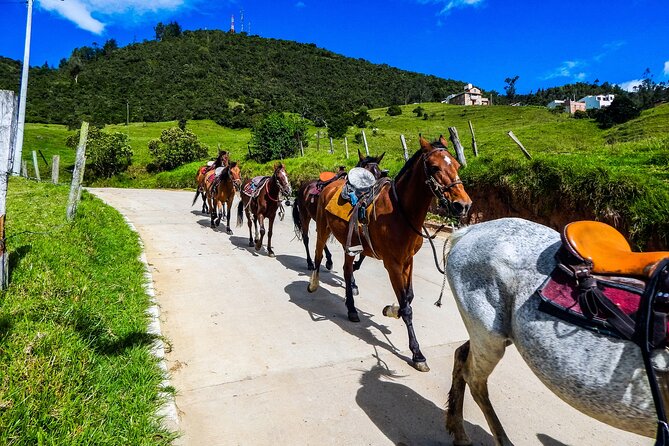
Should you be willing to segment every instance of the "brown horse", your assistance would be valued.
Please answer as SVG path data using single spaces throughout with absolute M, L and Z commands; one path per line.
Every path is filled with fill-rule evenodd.
M 215 160 L 204 166 L 199 167 L 196 176 L 196 193 L 191 206 L 194 205 L 200 195 L 201 195 L 203 202 L 201 213 L 208 213 L 209 211 L 206 200 L 204 182 L 206 174 L 211 171 L 219 167 L 224 167 L 228 165 L 229 159 L 229 153 L 226 151 L 219 151 L 219 154 Z
M 243 222 L 243 213 L 246 212 L 248 222 L 249 234 L 249 246 L 255 246 L 256 251 L 261 249 L 265 231 L 264 220 L 266 217 L 269 221 L 267 247 L 268 255 L 274 258 L 274 253 L 271 247 L 271 242 L 273 229 L 273 225 L 276 213 L 280 206 L 280 195 L 289 196 L 292 191 L 289 180 L 284 167 L 283 163 L 279 163 L 274 167 L 274 172 L 272 176 L 263 178 L 259 184 L 259 189 L 255 191 L 251 196 L 246 193 L 247 186 L 253 180 L 246 180 L 243 185 L 242 190 L 240 194 L 241 198 L 238 208 L 238 215 L 237 226 L 241 226 Z M 253 215 L 253 222 L 255 230 L 255 240 L 252 236 L 251 227 L 251 215 Z M 258 229 L 258 223 L 260 226 L 260 232 Z
M 412 323 L 412 310 L 411 303 L 414 297 L 412 286 L 413 257 L 423 244 L 421 229 L 433 198 L 437 198 L 439 205 L 444 207 L 454 216 L 464 219 L 471 205 L 471 200 L 466 192 L 458 175 L 459 163 L 446 149 L 446 142 L 443 137 L 431 144 L 421 136 L 420 141 L 421 148 L 409 159 L 393 181 L 389 181 L 380 192 L 374 204 L 375 208 L 369 217 L 368 230 L 372 247 L 357 227 L 358 237 L 361 241 L 364 255 L 382 259 L 400 307 L 387 305 L 383 311 L 384 315 L 403 319 L 407 327 L 413 364 L 419 371 L 429 371 L 426 360 L 420 349 Z M 315 255 L 315 267 L 308 288 L 309 293 L 316 291 L 319 285 L 319 270 L 326 242 L 331 233 L 344 246 L 347 240 L 348 222 L 328 212 L 325 206 L 345 182 L 340 180 L 325 187 L 320 196 L 316 220 L 317 236 Z M 349 321 L 356 322 L 360 320 L 355 307 L 351 283 L 354 256 L 345 255 L 344 276 L 346 283 L 346 303 Z
M 203 183 L 205 189 L 206 201 L 210 210 L 211 224 L 212 228 L 219 226 L 224 208 L 227 204 L 227 213 L 226 211 L 227 223 L 226 230 L 227 234 L 233 234 L 230 225 L 231 210 L 236 191 L 240 189 L 241 185 L 241 175 L 239 166 L 236 162 L 232 162 L 226 167 L 224 167 L 222 172 L 217 176 L 215 170 L 208 172 Z
M 314 180 L 302 184 L 298 190 L 293 206 L 292 214 L 296 232 L 296 234 L 301 235 L 302 240 L 305 247 L 307 259 L 307 270 L 313 270 L 314 266 L 309 250 L 309 227 L 311 220 L 316 218 L 318 202 L 317 196 L 311 194 L 311 191 L 320 180 Z M 362 167 L 370 171 L 377 179 L 383 176 L 384 172 L 380 170 L 379 166 L 386 152 L 377 157 L 371 156 L 364 156 L 358 149 L 359 161 L 355 167 Z M 331 254 L 326 244 L 324 248 L 326 259 L 326 267 L 329 271 L 333 264 Z M 365 257 L 361 256 L 360 260 L 356 263 L 356 271 Z M 341 176 L 342 172 L 338 172 L 338 176 Z

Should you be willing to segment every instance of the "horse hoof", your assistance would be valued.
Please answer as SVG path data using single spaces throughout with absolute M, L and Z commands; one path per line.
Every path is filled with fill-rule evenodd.
M 258 251 L 262 248 L 262 244 L 258 243 L 255 243 L 254 246 L 256 251 Z
M 318 287 L 317 286 L 312 289 L 312 287 L 310 283 L 307 287 L 307 291 L 310 293 L 312 293 L 316 291 Z
M 249 242 L 248 246 L 251 247 L 255 246 L 254 245 L 254 242 L 253 241 L 249 241 Z
M 430 369 L 426 362 L 424 361 L 420 362 L 414 362 L 413 365 L 415 369 L 421 372 L 428 372 L 431 370 Z
M 389 305 L 384 307 L 382 313 L 384 316 L 399 319 L 399 307 L 394 305 Z
M 215 228 L 216 227 L 214 222 L 211 223 L 211 228 Z
M 329 260 L 327 260 L 325 265 L 327 270 L 332 270 L 333 264 L 333 262 Z
M 350 312 L 349 311 L 348 316 L 349 321 L 354 322 L 360 322 L 360 320 L 359 316 L 357 312 Z
M 352 292 L 353 296 L 358 296 L 359 294 L 359 290 L 357 286 L 352 286 Z
M 309 263 L 307 264 L 307 268 L 309 271 L 313 271 L 315 268 L 313 263 Z
M 233 231 L 229 228 L 227 228 L 226 232 L 228 235 L 232 235 L 233 233 Z
M 274 253 L 270 251 L 268 254 L 268 257 L 273 258 L 275 257 L 275 254 Z

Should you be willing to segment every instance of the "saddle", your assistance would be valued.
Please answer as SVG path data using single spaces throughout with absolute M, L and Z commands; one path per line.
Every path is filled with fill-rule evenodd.
M 340 172 L 336 174 L 332 172 L 322 172 L 319 176 L 319 180 L 316 181 L 309 184 L 307 191 L 310 201 L 313 202 L 315 201 L 325 187 L 335 181 L 341 178 L 346 177 L 346 172 Z
M 669 429 L 662 399 L 651 360 L 651 351 L 666 348 L 668 344 L 669 286 L 669 252 L 634 253 L 622 234 L 608 224 L 592 221 L 579 221 L 567 225 L 562 232 L 562 245 L 556 255 L 558 265 L 538 292 L 541 298 L 539 309 L 556 317 L 599 333 L 635 342 L 641 349 L 658 418 L 657 445 L 669 445 Z
M 260 192 L 265 185 L 265 183 L 272 177 L 266 176 L 255 176 L 251 181 L 244 185 L 242 192 L 246 195 L 252 198 L 257 198 Z
M 226 167 L 218 167 L 208 171 L 205 177 L 205 182 L 210 185 L 212 191 L 216 191 L 222 180 L 223 174 L 228 168 Z

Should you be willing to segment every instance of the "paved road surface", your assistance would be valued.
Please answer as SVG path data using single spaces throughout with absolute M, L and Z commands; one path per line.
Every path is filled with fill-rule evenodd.
M 416 256 L 414 318 L 416 332 L 432 372 L 420 373 L 405 362 L 410 353 L 403 321 L 382 317 L 382 306 L 396 302 L 387 275 L 379 261 L 367 260 L 357 277 L 360 293 L 356 300 L 362 322 L 355 324 L 348 322 L 343 301 L 342 248 L 334 248 L 335 269 L 321 274 L 322 286 L 314 295 L 306 292 L 308 278 L 302 243 L 295 239 L 289 215 L 275 226 L 274 259 L 247 247 L 248 228 L 233 228 L 234 236 L 209 228 L 209 219 L 190 207 L 193 192 L 119 189 L 90 189 L 121 212 L 136 226 L 144 243 L 162 313 L 162 328 L 172 347 L 167 357 L 183 434 L 178 445 L 449 445 L 453 443 L 443 427 L 443 412 L 451 379 L 453 351 L 468 337 L 449 292 L 441 309 L 434 306 L 443 279 L 436 270 L 427 244 Z M 509 435 L 516 445 L 650 445 L 653 441 L 611 428 L 581 414 L 551 394 L 526 367 L 515 350 L 511 347 L 490 379 L 491 399 Z M 483 415 L 468 394 L 465 404 L 466 426 L 475 444 L 493 445 Z

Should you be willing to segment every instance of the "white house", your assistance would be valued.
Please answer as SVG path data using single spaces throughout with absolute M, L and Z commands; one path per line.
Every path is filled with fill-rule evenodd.
M 450 104 L 463 105 L 490 105 L 490 101 L 489 98 L 482 97 L 481 90 L 475 87 L 470 83 L 465 86 L 463 92 L 451 95 L 448 96 L 442 103 L 446 101 Z
M 554 100 L 547 104 L 547 108 L 552 109 L 554 109 L 560 107 L 564 107 L 564 100 Z
M 613 94 L 607 94 L 605 95 L 589 95 L 582 98 L 577 102 L 584 102 L 586 105 L 586 109 L 598 109 L 610 106 L 616 96 Z

